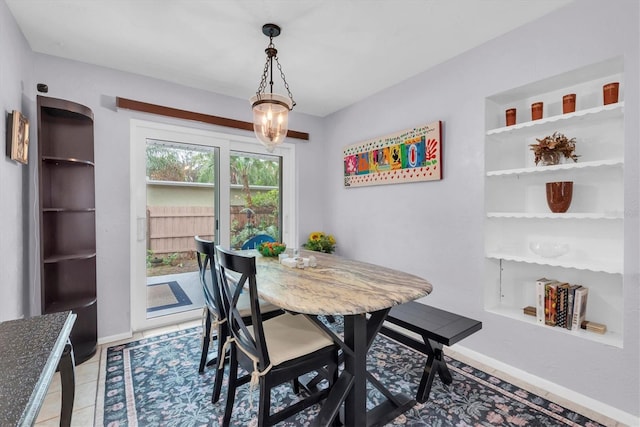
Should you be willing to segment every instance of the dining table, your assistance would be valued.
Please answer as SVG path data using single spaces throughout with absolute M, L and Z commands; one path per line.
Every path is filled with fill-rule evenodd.
M 409 273 L 332 254 L 301 250 L 298 256 L 304 258 L 315 258 L 315 267 L 291 267 L 281 264 L 277 257 L 264 257 L 256 252 L 256 259 L 258 291 L 261 298 L 286 310 L 306 315 L 329 334 L 340 347 L 344 358 L 344 367 L 315 420 L 317 426 L 330 426 L 343 409 L 343 423 L 347 426 L 376 426 L 385 424 L 408 410 L 416 404 L 415 398 L 400 394 L 394 394 L 383 384 L 367 372 L 366 363 L 367 353 L 382 325 L 391 307 L 424 297 L 432 292 L 432 284 L 425 279 Z M 337 334 L 316 316 L 343 316 L 344 322 L 343 338 Z M 385 399 L 377 407 L 367 410 L 367 382 L 381 392 Z

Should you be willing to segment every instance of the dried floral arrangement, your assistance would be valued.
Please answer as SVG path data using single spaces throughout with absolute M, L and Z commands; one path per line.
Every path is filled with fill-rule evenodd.
M 544 164 L 558 164 L 561 155 L 576 162 L 579 156 L 575 154 L 574 155 L 576 139 L 574 138 L 569 139 L 563 134 L 555 131 L 551 136 L 547 136 L 541 139 L 536 139 L 539 144 L 530 144 L 531 150 L 534 151 L 536 165 L 542 160 Z

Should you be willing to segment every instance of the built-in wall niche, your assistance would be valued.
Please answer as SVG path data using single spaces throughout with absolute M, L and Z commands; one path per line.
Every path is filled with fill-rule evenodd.
M 536 306 L 536 281 L 544 277 L 589 288 L 586 320 L 607 325 L 607 333 L 602 335 L 589 331 L 571 331 L 559 327 L 541 326 L 550 333 L 564 333 L 571 337 L 623 347 L 624 175 L 624 71 L 622 58 L 615 58 L 491 96 L 486 99 L 485 122 L 486 126 L 485 145 L 485 307 L 488 311 L 516 320 L 536 324 L 536 318 L 524 314 L 523 307 Z M 548 166 L 536 165 L 530 145 L 557 131 L 576 140 L 577 163 L 569 159 L 557 165 Z M 573 181 L 573 193 L 570 207 L 565 213 L 553 213 L 547 204 L 545 183 L 558 181 Z M 568 247 L 568 252 L 557 256 L 542 256 L 532 250 L 531 242 L 547 242 Z M 618 103 L 603 105 L 603 85 L 612 82 L 620 82 Z M 562 114 L 562 96 L 576 93 L 576 112 Z M 531 105 L 535 102 L 543 102 L 543 118 L 531 120 Z M 506 109 L 517 108 L 517 119 L 514 125 L 506 126 Z

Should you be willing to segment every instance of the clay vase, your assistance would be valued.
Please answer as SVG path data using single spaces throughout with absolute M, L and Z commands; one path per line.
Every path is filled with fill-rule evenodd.
M 619 86 L 619 82 L 612 82 L 614 83 L 609 83 L 603 86 L 603 104 L 606 105 L 618 102 Z
M 506 109 L 506 126 L 510 126 L 515 124 L 516 122 L 516 108 Z
M 531 105 L 531 116 L 532 120 L 537 120 L 542 118 L 543 114 L 543 102 L 536 102 Z
M 569 94 L 564 96 L 563 97 L 563 114 L 565 114 L 575 112 L 576 100 L 576 94 Z
M 570 206 L 572 199 L 573 182 L 570 181 L 566 182 L 550 182 L 546 183 L 546 193 L 547 203 L 550 209 L 554 213 L 563 213 L 567 211 Z

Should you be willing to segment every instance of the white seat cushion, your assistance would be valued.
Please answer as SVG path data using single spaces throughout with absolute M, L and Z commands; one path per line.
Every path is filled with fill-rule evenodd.
M 270 360 L 272 365 L 276 366 L 286 361 L 294 359 L 308 354 L 325 347 L 333 345 L 334 343 L 330 336 L 323 331 L 304 315 L 294 315 L 286 313 L 263 322 L 263 326 Z
M 250 316 L 251 312 L 249 291 L 244 291 L 240 295 L 236 306 L 241 316 L 245 317 Z M 261 313 L 267 313 L 275 311 L 280 309 L 280 308 L 272 304 L 262 300 L 259 300 Z

